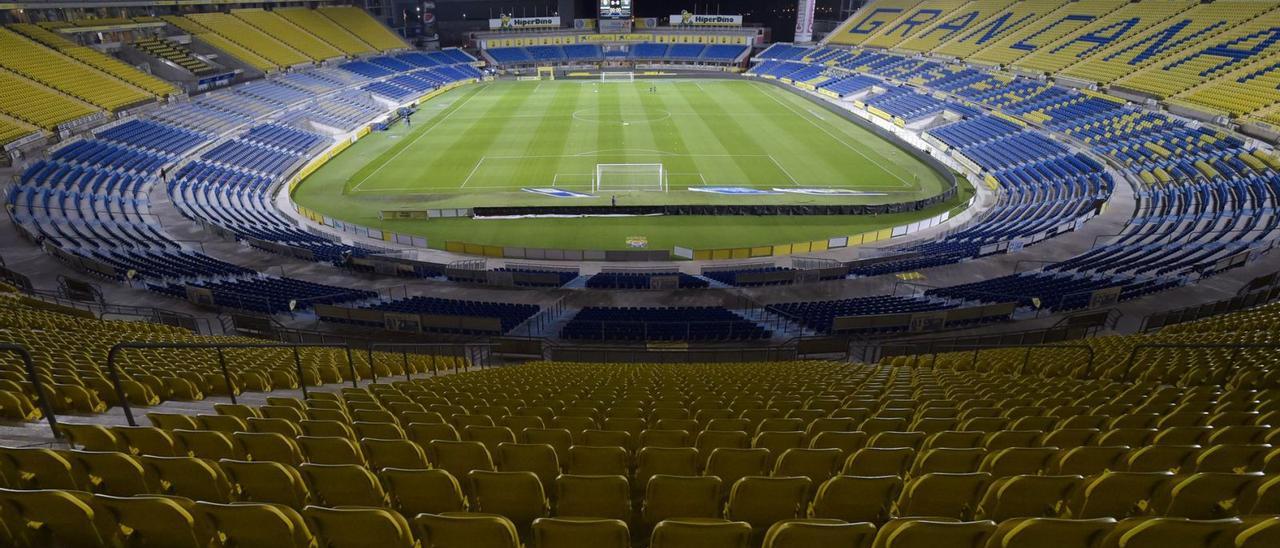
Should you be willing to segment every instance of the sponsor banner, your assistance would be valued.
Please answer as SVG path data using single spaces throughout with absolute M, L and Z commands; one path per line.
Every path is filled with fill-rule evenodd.
M 508 30 L 527 29 L 550 28 L 560 28 L 562 19 L 558 16 L 517 18 L 505 14 L 498 18 L 489 19 L 489 28 L 492 30 Z
M 776 194 L 776 192 L 767 190 L 757 189 L 742 187 L 689 187 L 688 191 L 730 195 L 769 195 Z
M 742 26 L 743 22 L 743 15 L 694 14 L 687 11 L 671 15 L 669 20 L 671 26 Z
M 659 18 L 653 17 L 649 17 L 647 18 L 638 18 L 634 19 L 634 24 L 635 28 L 642 28 L 646 29 L 657 28 L 659 27 Z
M 597 19 L 574 19 L 574 28 L 578 30 L 593 30 L 597 28 Z
M 826 188 L 772 188 L 774 192 L 798 194 L 817 196 L 883 196 L 888 194 L 881 192 L 868 192 L 848 189 Z
M 803 43 L 812 41 L 812 37 L 816 0 L 799 0 L 797 11 L 797 23 L 795 29 L 795 35 L 794 42 L 799 43 Z
M 593 198 L 593 195 L 580 193 L 556 188 L 522 188 L 523 191 L 546 196 L 558 198 Z

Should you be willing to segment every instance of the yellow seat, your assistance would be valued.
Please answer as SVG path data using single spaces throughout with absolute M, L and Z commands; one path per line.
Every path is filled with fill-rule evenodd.
M 389 548 L 418 548 L 419 544 L 415 539 L 411 527 L 405 518 L 396 512 L 381 508 L 326 508 L 308 505 L 303 512 L 303 516 L 323 545 L 332 548 L 351 548 L 375 546 Z
M 160 492 L 160 479 L 147 471 L 138 458 L 126 453 L 111 451 L 70 451 L 67 455 L 88 477 L 89 487 L 94 493 L 118 496 L 128 496 Z
M 1057 515 L 1059 509 L 1084 480 L 1082 476 L 1053 476 L 1019 475 L 995 479 L 991 483 L 977 508 L 976 518 L 1002 522 L 1008 519 L 1017 518 L 1052 517 Z
M 437 514 L 466 511 L 468 506 L 458 481 L 448 471 L 436 469 L 431 470 L 384 468 L 378 474 L 385 485 L 393 507 L 404 515 L 410 516 L 424 513 Z
M 765 532 L 776 522 L 803 517 L 807 511 L 806 504 L 811 483 L 807 477 L 761 477 L 749 476 L 737 480 L 731 489 L 726 510 L 726 519 L 749 523 L 753 530 L 753 537 L 762 538 Z
M 650 548 L 747 548 L 750 544 L 751 526 L 747 523 L 716 519 L 691 520 L 687 519 L 667 519 L 658 524 L 653 530 L 650 541 Z
M 622 446 L 598 446 L 574 445 L 569 448 L 569 459 L 566 465 L 566 473 L 578 475 L 617 475 L 628 476 L 630 472 L 629 454 Z
M 419 445 L 411 441 L 403 439 L 389 439 L 363 438 L 360 443 L 363 452 L 371 469 L 378 470 L 385 468 L 416 469 L 429 469 L 430 465 L 425 452 Z
M 559 460 L 554 448 L 547 444 L 535 444 L 503 443 L 498 445 L 499 463 L 497 467 L 498 471 L 523 471 L 535 473 L 542 483 L 545 492 L 553 493 L 556 479 L 561 473 Z
M 124 426 L 112 426 L 112 432 L 118 436 L 124 446 L 128 448 L 130 452 L 136 455 L 147 455 L 167 457 L 188 456 L 185 452 L 180 450 L 176 442 L 168 432 L 155 427 L 141 426 L 136 427 Z
M 282 434 L 274 432 L 237 432 L 232 436 L 244 450 L 247 458 L 254 461 L 263 461 L 276 462 L 287 465 L 296 466 L 306 461 L 301 449 L 293 439 Z
M 839 546 L 849 548 L 869 548 L 876 534 L 876 527 L 869 523 L 845 523 L 837 520 L 811 519 L 781 520 L 769 528 L 763 539 L 763 548 L 811 548 L 825 546 Z
M 127 449 L 112 430 L 102 425 L 94 424 L 73 424 L 59 423 L 59 429 L 67 438 L 68 443 L 86 451 L 118 451 Z
M 202 516 L 198 518 L 191 513 L 195 503 L 189 501 L 179 502 L 172 497 L 152 496 L 115 497 L 97 494 L 93 499 L 102 509 L 110 514 L 116 523 L 127 531 L 126 540 L 129 546 L 165 548 L 206 548 L 212 542 L 214 532 Z
M 162 457 L 146 455 L 140 458 L 143 465 L 150 473 L 161 479 L 162 494 L 181 496 L 192 500 L 225 503 L 233 499 L 233 486 L 224 472 L 214 461 L 193 457 Z
M 630 548 L 630 533 L 626 523 L 620 520 L 602 519 L 559 518 L 541 518 L 533 522 L 532 537 L 532 548 Z
M 436 440 L 431 442 L 428 451 L 429 458 L 436 468 L 448 471 L 456 478 L 467 478 L 472 470 L 495 471 L 493 461 L 488 451 L 482 443 L 471 441 L 454 441 Z M 465 493 L 470 493 L 470 487 L 469 482 L 464 482 L 463 488 Z
M 904 474 L 913 461 L 915 451 L 909 448 L 863 448 L 852 453 L 845 462 L 841 473 L 845 475 L 862 476 L 881 476 L 890 475 L 899 476 Z
M 0 515 L 10 516 L 14 522 L 10 529 L 27 546 L 37 547 L 50 546 L 119 546 L 122 542 L 118 525 L 108 514 L 95 507 L 92 495 L 78 491 L 52 490 L 35 490 L 19 491 L 0 488 Z
M 358 445 L 351 439 L 343 437 L 329 436 L 301 436 L 296 439 L 308 463 L 317 464 L 343 464 L 363 466 L 367 463 Z
M 517 530 L 510 520 L 502 516 L 474 513 L 455 513 L 437 514 L 423 513 L 416 516 L 413 521 L 425 548 L 521 548 L 521 543 Z
M 1034 548 L 1049 546 L 1064 548 L 1093 548 L 1114 528 L 1116 521 L 1110 518 L 1102 518 L 1081 520 L 1036 517 L 1010 519 L 999 523 L 995 531 L 986 544 L 989 548 Z
M 1148 513 L 1151 502 L 1162 485 L 1173 480 L 1173 474 L 1168 472 L 1105 472 L 1095 476 L 1087 477 L 1068 502 L 1065 517 L 1084 519 L 1111 517 L 1119 519 Z
M 811 504 L 811 515 L 815 518 L 836 519 L 848 522 L 867 522 L 879 524 L 890 519 L 893 504 L 902 489 L 902 480 L 897 476 L 855 476 L 841 475 L 832 478 L 819 486 Z
M 245 548 L 313 548 L 317 546 L 315 538 L 299 513 L 291 508 L 281 505 L 258 503 L 221 504 L 200 501 L 195 503 L 195 513 L 200 514 L 223 540 L 224 545 Z
M 613 519 L 629 523 L 631 516 L 631 491 L 626 476 L 585 476 L 565 474 L 556 479 L 555 513 L 557 517 Z
M 359 465 L 341 464 L 333 465 L 308 463 L 297 467 L 316 504 L 328 507 L 347 506 L 358 506 L 379 507 L 387 505 L 387 497 L 378 479 L 367 469 Z
M 1271 517 L 1254 522 L 1246 523 L 1235 537 L 1235 548 L 1264 548 L 1280 545 L 1280 517 Z
M 944 546 L 948 548 L 982 548 L 987 540 L 993 533 L 996 527 L 994 523 L 989 521 L 964 522 L 906 518 L 892 520 L 880 527 L 872 544 L 873 548 L 927 548 Z
M 722 498 L 727 497 L 730 490 L 735 482 L 744 477 L 768 475 L 769 471 L 768 463 L 770 453 L 768 449 L 760 448 L 747 449 L 733 448 L 718 448 L 713 451 L 702 475 L 718 477 L 721 481 L 721 492 Z
M 522 538 L 526 537 L 534 520 L 549 515 L 550 505 L 537 476 L 531 472 L 499 472 L 476 470 L 469 473 L 475 510 L 479 512 L 505 516 L 514 523 Z
M 10 486 L 25 489 L 56 489 L 77 490 L 86 489 L 85 478 L 76 472 L 71 461 L 66 456 L 50 449 L 34 447 L 28 448 L 0 448 L 0 469 L 13 471 L 17 475 L 11 479 L 17 482 Z
M 720 518 L 720 501 L 721 479 L 714 476 L 673 476 L 660 474 L 651 477 L 647 485 L 642 510 L 643 519 L 649 524 L 654 525 L 664 520 L 694 518 Z
M 1131 518 L 1119 522 L 1101 541 L 1098 548 L 1133 548 L 1154 546 L 1164 548 L 1212 548 L 1218 546 L 1231 546 L 1236 532 L 1242 523 L 1236 519 L 1208 520 L 1190 520 L 1182 518 Z
M 231 436 L 222 432 L 210 430 L 193 430 L 175 429 L 170 432 L 177 443 L 180 451 L 184 451 L 192 456 L 213 460 L 226 459 L 245 459 L 245 451 L 235 442 Z
M 223 460 L 218 463 L 232 483 L 236 485 L 240 501 L 281 504 L 299 511 L 311 502 L 309 491 L 301 475 L 296 468 L 284 464 L 268 461 L 253 461 Z
M 963 519 L 970 518 L 990 480 L 990 475 L 985 473 L 952 474 L 940 473 L 931 473 L 914 478 L 906 483 L 896 504 L 895 514 L 899 517 L 925 517 Z

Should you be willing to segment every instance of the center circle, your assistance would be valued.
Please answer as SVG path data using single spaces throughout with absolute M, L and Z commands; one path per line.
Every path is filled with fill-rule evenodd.
M 574 119 L 581 121 L 612 125 L 649 124 L 660 122 L 671 118 L 670 112 L 665 110 L 637 109 L 623 109 L 616 111 L 608 111 L 598 108 L 589 108 L 576 111 L 572 115 Z

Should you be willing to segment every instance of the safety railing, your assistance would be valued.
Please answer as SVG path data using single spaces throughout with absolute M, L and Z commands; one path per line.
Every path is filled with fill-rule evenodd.
M 121 352 L 127 350 L 216 350 L 218 362 L 231 403 L 236 404 L 237 387 L 227 366 L 225 351 L 236 349 L 292 349 L 295 367 L 304 400 L 308 397 L 306 377 L 302 365 L 300 350 L 304 348 L 338 348 L 346 351 L 347 362 L 353 388 L 358 386 L 359 376 L 356 370 L 351 347 L 345 344 L 234 343 L 192 343 L 127 342 L 117 344 L 110 349 L 107 356 L 108 376 L 129 425 L 137 426 L 130 403 L 123 387 L 119 370 L 116 361 Z
M 496 344 L 492 343 L 474 343 L 461 342 L 457 343 L 370 343 L 367 350 L 372 380 L 378 382 L 375 360 L 378 352 L 400 355 L 405 380 L 412 380 L 412 372 L 409 361 L 410 355 L 425 355 L 431 358 L 430 371 L 433 376 L 437 376 L 440 370 L 439 363 L 442 357 L 460 359 L 462 364 L 461 371 L 467 371 L 473 366 L 483 369 L 491 365 Z
M 1082 344 L 1024 344 L 1002 345 L 968 344 L 961 343 L 950 345 L 945 349 L 937 348 L 924 352 L 913 354 L 911 367 L 919 369 L 922 356 L 930 356 L 930 367 L 936 367 L 938 354 L 968 352 L 972 349 L 971 365 L 975 370 L 980 362 L 980 355 L 983 351 L 992 350 L 1025 349 L 1022 361 L 1018 371 L 1019 375 L 1026 374 L 1033 353 L 1037 350 L 1050 350 L 1055 351 L 1068 349 L 1073 350 L 1084 350 L 1088 355 L 1087 370 L 1086 376 L 1092 377 L 1094 364 L 1096 359 L 1096 353 L 1091 346 Z
M 55 439 L 61 437 L 54 411 L 41 380 L 37 373 L 32 355 L 26 347 L 15 343 L 0 343 L 0 352 L 16 354 L 22 359 L 27 376 L 33 386 L 37 401 L 36 402 L 47 421 Z

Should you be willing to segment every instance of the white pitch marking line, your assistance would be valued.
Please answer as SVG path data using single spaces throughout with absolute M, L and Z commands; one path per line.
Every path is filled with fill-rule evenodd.
M 480 160 L 478 160 L 473 168 L 467 177 L 462 183 L 459 188 L 465 188 L 470 180 L 478 170 L 481 164 L 482 164 L 487 160 L 487 156 L 482 156 Z
M 792 185 L 798 187 L 800 185 L 795 177 L 770 154 L 768 157 L 776 167 L 777 167 L 789 178 Z
M 847 148 L 871 162 L 884 171 L 900 181 L 905 188 L 913 188 L 911 184 L 900 176 L 884 167 L 881 163 L 873 159 L 844 140 L 835 135 L 834 133 L 818 124 L 808 117 L 803 115 L 803 111 L 798 111 L 792 106 L 780 100 L 772 94 L 764 91 L 760 88 L 756 88 L 760 93 L 765 95 L 771 99 L 794 113 L 799 113 L 800 117 L 832 138 Z
M 387 165 L 394 162 L 398 157 L 406 151 L 412 148 L 415 143 L 424 136 L 442 125 L 447 120 L 461 109 L 467 102 L 491 88 L 485 87 L 469 96 L 458 106 L 459 108 L 452 111 L 430 128 L 428 128 L 416 137 L 407 145 L 385 162 L 364 178 L 352 188 L 352 192 L 357 192 L 362 185 L 379 172 Z

